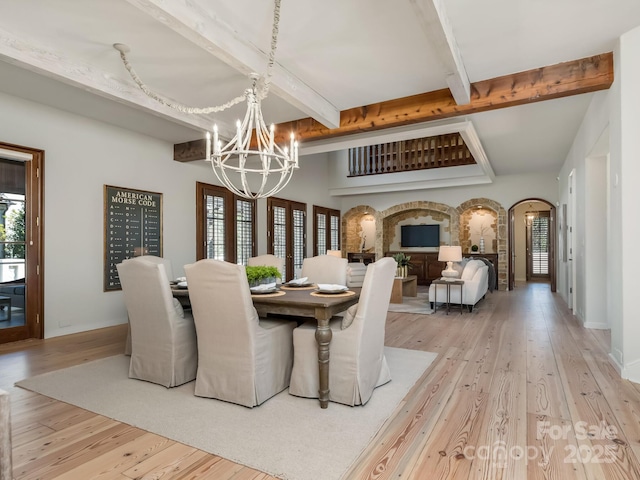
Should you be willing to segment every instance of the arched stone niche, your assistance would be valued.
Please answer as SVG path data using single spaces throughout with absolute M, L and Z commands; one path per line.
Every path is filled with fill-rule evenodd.
M 508 282 L 507 273 L 507 216 L 506 211 L 498 202 L 485 198 L 475 198 L 467 201 L 458 206 L 457 210 L 460 220 L 460 244 L 465 254 L 471 250 L 471 245 L 478 242 L 480 234 L 484 234 L 485 240 L 485 253 L 498 253 L 498 288 L 506 291 Z
M 374 251 L 376 243 L 377 231 L 378 231 L 376 219 L 377 212 L 371 206 L 361 205 L 348 210 L 342 217 L 342 226 L 341 231 L 343 256 L 350 252 Z
M 396 239 L 399 224 L 406 223 L 440 223 L 445 229 L 441 234 L 441 244 L 447 244 L 458 245 L 459 233 L 459 217 L 456 209 L 447 205 L 435 202 L 425 201 L 415 201 L 397 205 L 378 213 L 377 224 L 383 227 L 378 229 L 375 250 L 377 258 L 382 257 L 386 251 L 390 250 Z M 420 222 L 423 217 L 426 222 Z M 413 222 L 407 221 L 413 218 Z

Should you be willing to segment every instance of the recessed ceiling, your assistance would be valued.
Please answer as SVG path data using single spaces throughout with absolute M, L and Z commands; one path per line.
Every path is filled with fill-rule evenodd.
M 322 2 L 284 0 L 282 6 L 274 85 L 263 106 L 265 120 L 279 123 L 308 117 L 329 118 L 342 110 L 446 88 L 453 68 L 471 83 L 612 51 L 619 36 L 640 24 L 640 1 L 617 0 L 614 7 L 609 0 L 487 0 L 482 2 L 417 0 L 327 0 Z M 0 91 L 87 116 L 175 143 L 198 139 L 213 122 L 230 125 L 243 114 L 244 106 L 203 118 L 176 113 L 144 97 L 131 80 L 111 44 L 121 42 L 131 46 L 130 60 L 143 80 L 157 92 L 183 103 L 198 106 L 220 105 L 243 92 L 249 85 L 247 69 L 263 72 L 269 48 L 273 3 L 262 0 L 192 0 L 188 2 L 121 0 L 5 0 L 0 8 Z M 496 176 L 559 171 L 594 93 L 468 115 L 458 120 L 472 122 Z M 224 51 L 223 60 L 210 53 L 216 49 Z

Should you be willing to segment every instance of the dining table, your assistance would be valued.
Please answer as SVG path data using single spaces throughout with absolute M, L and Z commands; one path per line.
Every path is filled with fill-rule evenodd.
M 338 313 L 342 312 L 358 302 L 361 288 L 350 288 L 345 292 L 333 294 L 325 294 L 318 292 L 315 286 L 304 288 L 287 287 L 282 285 L 276 294 L 252 294 L 252 300 L 257 312 L 260 317 L 285 315 L 313 319 L 317 322 L 315 336 L 318 348 L 319 388 L 319 400 L 321 408 L 327 408 L 329 403 L 329 381 L 330 347 L 332 333 L 329 323 L 331 318 Z M 183 306 L 188 306 L 188 288 L 172 287 L 173 296 L 179 300 Z

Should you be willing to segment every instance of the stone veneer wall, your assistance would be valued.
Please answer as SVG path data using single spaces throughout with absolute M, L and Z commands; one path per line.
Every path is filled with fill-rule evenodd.
M 450 218 L 449 231 L 452 245 L 461 245 L 465 254 L 471 246 L 465 247 L 464 241 L 469 242 L 468 221 L 474 210 L 478 211 L 478 205 L 495 220 L 490 224 L 496 233 L 492 251 L 498 253 L 499 268 L 497 273 L 499 290 L 506 290 L 508 285 L 507 270 L 507 212 L 498 202 L 485 198 L 476 198 L 466 201 L 455 208 L 441 203 L 426 201 L 417 201 L 396 205 L 379 212 L 367 205 L 360 205 L 349 210 L 342 216 L 342 249 L 344 257 L 349 252 L 359 252 L 361 239 L 361 220 L 363 216 L 373 215 L 375 219 L 376 229 L 375 249 L 376 259 L 383 258 L 389 237 L 388 229 L 394 232 L 394 227 L 400 220 L 417 215 L 429 215 L 436 219 Z
M 387 251 L 392 250 L 391 246 L 396 240 L 397 225 L 408 219 L 412 218 L 416 219 L 430 217 L 433 222 L 437 222 L 442 226 L 442 230 L 450 235 L 450 222 L 451 218 L 449 214 L 439 211 L 423 209 L 404 209 L 385 218 L 383 224 L 383 251 Z M 441 244 L 448 244 L 441 239 Z
M 497 215 L 497 222 L 491 225 L 495 230 L 495 238 L 493 248 L 493 252 L 498 253 L 498 290 L 508 290 L 507 249 L 508 238 L 507 229 L 507 212 L 500 204 L 492 200 L 485 198 L 475 198 L 467 201 L 461 204 L 457 207 L 457 211 L 462 220 L 466 215 L 470 215 L 472 210 L 478 210 L 478 206 L 482 206 L 482 210 L 490 210 L 490 213 L 495 219 Z M 463 229 L 461 236 L 461 242 L 465 240 L 465 233 Z M 467 251 L 463 245 L 463 253 Z M 466 232 L 467 237 L 468 239 L 468 232 Z
M 480 237 L 481 235 L 476 232 L 472 235 L 472 220 L 478 216 L 482 217 L 483 225 L 490 229 L 490 234 L 482 235 L 485 239 L 485 244 L 489 238 L 490 242 L 485 245 L 485 253 L 498 253 L 497 227 L 498 223 L 498 213 L 487 208 L 481 207 L 479 209 L 477 205 L 472 208 L 460 213 L 460 243 L 463 253 L 470 252 L 472 244 L 479 242 L 473 242 L 472 236 Z
M 362 218 L 366 216 L 373 216 L 376 223 L 376 236 L 377 238 L 378 224 L 377 213 L 375 209 L 365 205 L 362 205 L 352 208 L 342 216 L 341 227 L 341 246 L 344 258 L 348 252 L 360 252 L 361 244 L 361 235 L 362 231 L 361 222 Z
M 393 206 L 379 213 L 376 222 L 376 242 L 375 247 L 376 257 L 379 258 L 383 256 L 386 248 L 388 248 L 388 237 L 384 237 L 390 228 L 393 233 L 393 229 L 400 219 L 408 218 L 415 215 L 416 211 L 425 213 L 431 216 L 435 219 L 440 218 L 449 218 L 449 231 L 452 245 L 457 245 L 459 237 L 459 216 L 454 208 L 444 204 L 428 201 L 415 201 Z M 409 212 L 409 214 L 405 216 L 405 212 Z M 389 228 L 388 225 L 394 225 Z

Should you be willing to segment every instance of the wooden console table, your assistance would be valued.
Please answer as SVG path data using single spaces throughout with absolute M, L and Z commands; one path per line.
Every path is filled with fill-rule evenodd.
M 409 275 L 405 277 L 398 277 L 394 278 L 394 281 L 391 294 L 390 303 L 403 303 L 403 296 L 417 297 L 417 275 Z

